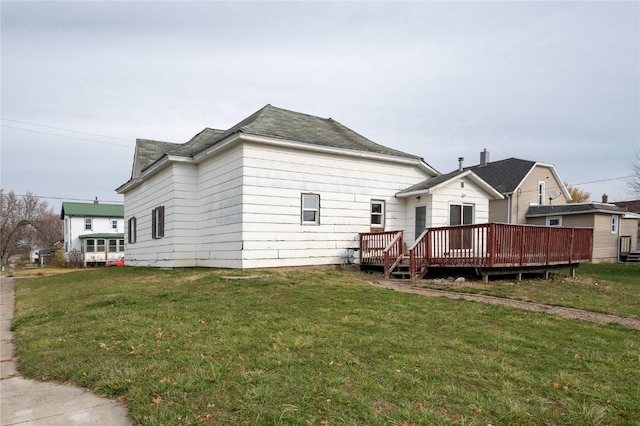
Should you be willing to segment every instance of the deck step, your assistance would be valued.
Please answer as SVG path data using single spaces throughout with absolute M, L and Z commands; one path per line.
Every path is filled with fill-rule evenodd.
M 395 270 L 391 272 L 391 274 L 394 278 L 399 279 L 411 279 L 410 266 L 408 262 L 408 257 L 405 259 L 403 259 L 402 263 L 401 263 L 397 265 Z M 407 261 L 405 264 L 405 260 Z
M 626 262 L 631 263 L 631 262 L 635 263 L 640 262 L 640 252 L 630 252 L 626 257 Z

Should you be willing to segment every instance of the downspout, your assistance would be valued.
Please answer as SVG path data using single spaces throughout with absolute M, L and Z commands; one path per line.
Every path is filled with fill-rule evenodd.
M 507 197 L 507 206 L 508 212 L 507 223 L 511 224 L 512 222 L 512 195 L 514 194 L 509 194 Z
M 521 188 L 518 188 L 517 192 L 516 211 L 516 223 L 519 224 L 519 201 L 521 194 Z

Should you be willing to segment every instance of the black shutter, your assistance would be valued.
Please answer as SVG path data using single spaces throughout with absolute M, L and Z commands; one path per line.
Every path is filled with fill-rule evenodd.
M 156 212 L 157 208 L 154 208 L 152 211 L 152 217 L 151 221 L 152 227 L 151 225 L 152 231 L 152 238 L 155 239 L 157 238 L 156 227 L 157 229 L 156 216 Z
M 164 217 L 165 210 L 164 206 L 160 206 L 162 207 L 158 207 L 158 237 L 164 237 L 164 231 L 165 215 Z

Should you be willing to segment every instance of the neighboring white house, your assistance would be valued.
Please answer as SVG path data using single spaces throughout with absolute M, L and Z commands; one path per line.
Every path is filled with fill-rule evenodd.
M 191 266 L 245 268 L 339 264 L 351 249 L 357 248 L 359 232 L 405 230 L 405 239 L 409 245 L 424 227 L 461 223 L 487 223 L 489 200 L 503 197 L 470 170 L 433 179 L 441 175 L 419 157 L 376 144 L 335 121 L 286 110 L 268 105 L 226 131 L 206 128 L 185 144 L 181 144 L 137 139 L 131 179 L 116 190 L 124 196 L 127 242 L 125 253 L 127 264 L 163 267 L 187 267 Z
M 73 250 L 82 254 L 83 264 L 88 265 L 99 265 L 104 264 L 108 261 L 121 259 L 124 254 L 124 205 L 113 204 L 63 202 L 60 216 L 64 223 L 64 248 L 67 259 Z

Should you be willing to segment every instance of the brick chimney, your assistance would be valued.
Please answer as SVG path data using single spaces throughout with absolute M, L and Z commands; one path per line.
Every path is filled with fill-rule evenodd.
M 607 204 L 608 202 L 608 196 L 606 193 L 602 195 L 602 203 Z

